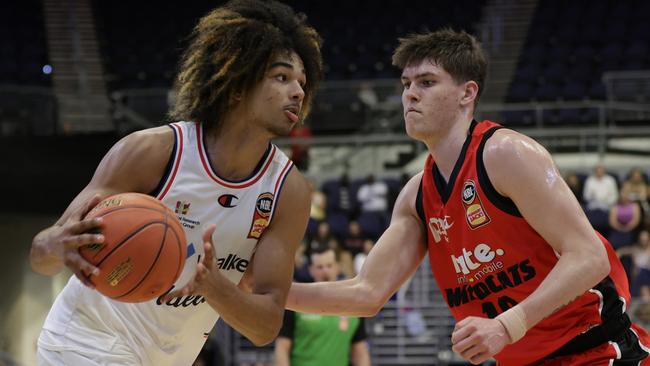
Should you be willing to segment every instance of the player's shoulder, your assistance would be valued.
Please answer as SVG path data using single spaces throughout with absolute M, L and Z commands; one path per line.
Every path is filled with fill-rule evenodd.
M 286 192 L 290 192 L 291 198 L 293 200 L 311 200 L 311 195 L 313 190 L 312 186 L 305 176 L 294 165 L 291 169 L 287 174 L 282 191 Z M 285 194 L 284 196 L 289 196 Z
M 148 148 L 156 146 L 158 147 L 167 145 L 172 146 L 175 139 L 173 130 L 167 125 L 155 127 L 133 132 L 123 138 L 121 142 L 126 145 L 133 148 Z
M 394 211 L 398 213 L 407 213 L 411 215 L 417 216 L 416 203 L 417 197 L 420 190 L 423 175 L 423 171 L 419 171 L 419 172 L 409 179 L 402 189 L 396 201 Z
M 509 197 L 511 192 L 524 188 L 537 181 L 543 181 L 556 174 L 556 168 L 551 156 L 544 147 L 531 138 L 518 132 L 506 129 L 499 129 L 486 141 L 482 159 L 486 172 L 493 186 L 500 194 Z
M 167 161 L 174 147 L 175 139 L 173 130 L 167 126 L 161 126 L 133 132 L 124 137 L 115 145 L 113 149 L 118 156 L 121 156 L 133 162 L 134 158 L 146 157 L 146 161 L 150 163 L 156 160 Z
M 532 138 L 516 131 L 505 128 L 501 128 L 494 132 L 485 142 L 485 146 L 483 152 L 483 159 L 487 166 L 491 163 L 500 165 L 509 164 L 527 164 L 538 159 L 546 159 L 550 157 L 546 149 Z
M 97 184 L 113 187 L 121 187 L 124 191 L 151 192 L 159 182 L 167 165 L 170 160 L 174 145 L 175 138 L 172 129 L 166 126 L 162 126 L 134 132 L 124 137 L 114 145 L 101 162 L 94 178 Z

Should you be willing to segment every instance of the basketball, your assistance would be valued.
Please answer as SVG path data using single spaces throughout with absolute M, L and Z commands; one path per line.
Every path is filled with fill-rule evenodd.
M 106 237 L 104 243 L 87 245 L 80 248 L 81 256 L 100 269 L 99 275 L 90 277 L 97 291 L 110 298 L 124 302 L 141 302 L 153 299 L 165 293 L 179 277 L 184 265 L 186 241 L 184 231 L 174 212 L 161 202 L 150 196 L 138 193 L 122 193 L 105 198 L 87 214 L 86 218 L 103 217 L 104 226 L 101 233 Z

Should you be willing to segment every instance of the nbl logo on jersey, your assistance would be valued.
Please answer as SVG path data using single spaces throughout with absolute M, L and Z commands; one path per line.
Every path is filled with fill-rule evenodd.
M 259 239 L 266 228 L 269 224 L 273 205 L 274 194 L 267 192 L 259 195 L 258 199 L 257 199 L 253 216 L 250 230 L 247 238 Z
M 472 230 L 488 224 L 491 220 L 486 211 L 478 194 L 475 182 L 470 179 L 464 181 L 461 200 L 466 213 L 467 223 Z

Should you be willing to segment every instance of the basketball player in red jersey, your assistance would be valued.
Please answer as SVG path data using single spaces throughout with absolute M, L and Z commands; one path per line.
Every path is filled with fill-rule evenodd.
M 611 247 L 589 224 L 578 203 L 562 179 L 548 152 L 532 139 L 489 121 L 475 122 L 473 115 L 486 75 L 486 60 L 477 41 L 467 33 L 443 30 L 402 39 L 393 56 L 393 63 L 402 69 L 404 119 L 408 135 L 425 143 L 430 153 L 423 171 L 411 179 L 400 194 L 394 209 L 390 226 L 373 248 L 357 278 L 338 282 L 292 285 L 287 307 L 296 311 L 373 316 L 416 269 L 427 252 L 435 278 L 457 323 L 452 336 L 453 351 L 476 365 L 494 356 L 500 365 L 628 365 L 647 364 L 649 337 L 643 329 L 631 324 L 625 311 L 630 300 L 625 274 Z
M 216 320 L 220 317 L 257 345 L 271 343 L 281 328 L 286 298 L 291 282 L 294 253 L 304 233 L 309 216 L 310 190 L 307 181 L 270 139 L 287 135 L 306 115 L 322 75 L 321 40 L 316 31 L 288 6 L 275 1 L 235 0 L 215 9 L 199 21 L 182 61 L 178 81 L 178 96 L 172 115 L 179 122 L 134 133 L 119 141 L 102 160 L 89 184 L 82 190 L 55 224 L 37 234 L 33 241 L 30 257 L 32 268 L 39 273 L 51 276 L 66 267 L 75 274 L 53 304 L 38 342 L 38 365 L 189 365 L 193 363 Z M 184 226 L 188 240 L 187 257 L 181 277 L 167 295 L 147 302 L 131 304 L 111 300 L 93 291 L 91 279 L 98 270 L 79 256 L 79 246 L 103 242 L 103 235 L 91 232 L 102 227 L 101 219 L 83 220 L 84 214 L 102 198 L 119 192 L 142 192 L 156 197 L 176 211 Z M 244 272 L 252 279 L 252 293 L 242 290 Z

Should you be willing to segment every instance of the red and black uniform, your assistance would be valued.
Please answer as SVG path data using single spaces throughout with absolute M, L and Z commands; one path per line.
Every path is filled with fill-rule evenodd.
M 488 121 L 479 123 L 473 121 L 457 162 L 447 184 L 430 155 L 427 159 L 418 195 L 416 207 L 426 229 L 429 257 L 433 273 L 453 316 L 458 321 L 469 316 L 494 317 L 522 301 L 538 287 L 559 260 L 558 254 L 527 222 L 510 199 L 499 194 L 490 182 L 482 159 L 484 144 L 501 125 Z M 614 251 L 604 238 L 599 236 L 607 250 L 612 270 L 608 277 L 565 307 L 538 323 L 519 341 L 506 347 L 495 357 L 500 365 L 559 364 L 605 364 L 621 365 L 631 361 L 636 365 L 648 356 L 644 344 L 650 344 L 644 330 L 631 325 L 625 311 L 630 299 L 626 275 Z

